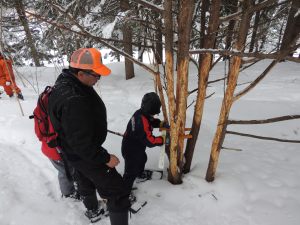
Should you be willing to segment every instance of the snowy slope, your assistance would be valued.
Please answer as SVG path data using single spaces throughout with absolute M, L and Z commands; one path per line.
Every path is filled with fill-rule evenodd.
M 184 224 L 195 225 L 298 225 L 300 221 L 300 157 L 299 144 L 273 142 L 227 135 L 224 146 L 239 149 L 243 151 L 222 150 L 216 177 L 214 183 L 208 183 L 204 180 L 209 157 L 211 143 L 214 133 L 223 93 L 223 83 L 219 82 L 209 87 L 208 94 L 215 92 L 206 102 L 202 127 L 197 145 L 191 173 L 185 176 L 183 185 L 173 186 L 166 179 L 138 184 L 137 198 L 149 201 L 142 212 L 131 217 L 129 224 L 134 225 L 144 224 L 149 225 L 167 224 L 180 225 Z M 82 225 L 89 224 L 88 220 L 83 216 L 84 208 L 80 202 L 61 199 L 55 170 L 47 159 L 42 154 L 33 130 L 33 121 L 27 118 L 32 113 L 39 92 L 47 85 L 52 85 L 62 68 L 45 68 L 23 67 L 17 69 L 19 76 L 17 81 L 25 97 L 25 101 L 20 102 L 26 116 L 22 117 L 17 101 L 3 94 L 0 103 L 0 225 Z M 230 118 L 235 119 L 262 119 L 291 114 L 300 114 L 300 65 L 293 63 L 281 63 L 275 67 L 262 83 L 247 95 L 241 98 L 233 107 Z M 124 64 L 112 63 L 108 65 L 112 70 L 111 76 L 102 78 L 95 88 L 103 99 L 107 108 L 109 129 L 119 132 L 124 132 L 127 122 L 134 111 L 139 107 L 142 96 L 147 92 L 153 91 L 153 77 L 140 68 L 136 66 L 136 78 L 128 81 L 124 79 Z M 243 126 L 233 125 L 228 129 L 258 135 L 300 140 L 300 123 L 298 119 L 274 124 Z M 120 153 L 121 137 L 109 134 L 104 146 L 111 152 L 119 156 L 121 160 L 118 170 L 122 173 L 124 164 Z M 238 83 L 244 83 L 253 80 L 268 64 L 267 60 L 242 73 Z M 159 152 L 160 148 L 148 149 L 148 168 L 157 168 Z M 219 63 L 213 71 L 210 81 L 224 76 L 224 63 Z M 197 82 L 196 69 L 191 65 L 190 90 L 196 87 Z M 192 124 L 192 106 L 188 111 L 188 125 Z M 109 220 L 105 219 L 96 224 L 109 224 Z M 192 95 L 188 101 L 192 102 L 196 95 Z M 246 86 L 242 84 L 239 89 Z

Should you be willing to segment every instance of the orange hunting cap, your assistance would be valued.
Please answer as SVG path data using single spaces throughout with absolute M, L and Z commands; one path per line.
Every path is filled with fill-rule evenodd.
M 91 70 L 100 75 L 104 76 L 108 76 L 111 72 L 111 70 L 102 63 L 101 52 L 98 50 L 94 48 L 83 48 L 76 50 L 71 56 L 70 65 L 71 67 L 86 70 Z

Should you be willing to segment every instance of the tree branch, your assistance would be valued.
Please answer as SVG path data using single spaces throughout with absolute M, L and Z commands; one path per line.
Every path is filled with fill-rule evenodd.
M 109 133 L 119 136 L 123 137 L 124 135 L 124 134 L 107 129 L 109 130 L 107 130 L 108 132 Z
M 230 134 L 242 136 L 254 138 L 265 140 L 270 140 L 280 142 L 298 143 L 300 143 L 300 140 L 295 140 L 283 139 L 268 137 L 259 136 L 250 134 L 243 133 L 231 131 L 226 131 L 227 134 Z
M 260 59 L 281 59 L 281 55 L 280 52 L 266 54 L 257 52 L 248 53 L 244 52 L 240 52 L 227 50 L 215 49 L 197 49 L 195 50 L 190 50 L 190 54 L 206 54 L 204 53 L 219 54 L 225 56 L 233 56 L 248 57 L 252 57 Z M 285 56 L 283 59 L 295 62 L 300 63 L 300 59 L 298 58 L 293 57 L 289 56 Z M 295 46 L 298 47 L 299 47 L 299 45 Z
M 141 0 L 132 0 L 132 1 L 140 4 L 144 6 L 153 10 L 154 11 L 162 14 L 164 11 L 165 10 L 161 7 L 153 4 L 152 3 Z
M 221 149 L 228 150 L 238 151 L 242 151 L 242 149 L 232 148 L 225 147 L 221 147 Z
M 271 64 L 264 70 L 262 74 L 255 79 L 250 85 L 243 90 L 238 93 L 234 96 L 234 101 L 238 100 L 240 98 L 247 93 L 257 85 L 269 72 L 278 62 L 278 60 L 273 60 Z
M 286 116 L 277 117 L 261 120 L 228 120 L 228 124 L 264 124 L 277 122 L 289 120 L 296 119 L 300 119 L 300 115 L 288 115 Z
M 283 1 L 285 2 L 278 3 L 278 0 L 267 0 L 253 6 L 249 11 L 251 13 L 255 13 L 253 12 L 259 11 L 263 9 L 273 5 L 274 4 L 278 5 L 280 4 L 284 4 L 291 1 L 292 0 Z M 242 10 L 237 12 L 224 17 L 221 17 L 220 19 L 220 23 L 221 23 L 235 19 L 238 17 L 240 17 L 242 15 L 243 11 Z
M 123 51 L 108 43 L 106 42 L 109 41 L 113 41 L 113 40 L 101 38 L 102 37 L 98 37 L 91 34 L 85 30 L 79 25 L 79 27 L 78 28 L 82 31 L 78 31 L 72 30 L 73 29 L 67 27 L 63 24 L 60 24 L 50 21 L 43 17 L 36 14 L 32 13 L 28 11 L 24 11 L 27 13 L 32 16 L 36 17 L 36 18 L 41 20 L 54 26 L 62 29 L 67 30 L 81 36 L 88 37 L 94 39 L 94 40 L 99 42 L 105 46 L 113 50 L 119 54 L 125 57 L 136 64 L 140 66 L 152 74 L 152 75 L 156 75 L 158 73 L 150 67 L 142 63 Z

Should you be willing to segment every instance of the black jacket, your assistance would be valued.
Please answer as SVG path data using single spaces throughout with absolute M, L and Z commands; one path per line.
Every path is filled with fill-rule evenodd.
M 54 88 L 49 98 L 48 110 L 51 121 L 58 135 L 60 145 L 67 158 L 71 162 L 84 161 L 91 166 L 101 167 L 110 160 L 110 156 L 102 146 L 107 136 L 107 127 L 106 108 L 102 100 L 92 87 L 89 87 L 83 84 L 68 70 L 64 69 L 62 73 L 58 78 L 54 86 Z
M 163 145 L 163 139 L 161 136 L 157 137 L 153 136 L 152 132 L 153 128 L 158 128 L 160 125 L 160 120 L 156 119 L 151 116 L 145 115 L 142 112 L 140 108 L 133 115 L 128 123 L 126 131 L 123 138 L 122 145 L 122 154 L 125 159 L 135 158 L 137 159 L 145 154 L 146 147 L 152 147 L 159 146 Z

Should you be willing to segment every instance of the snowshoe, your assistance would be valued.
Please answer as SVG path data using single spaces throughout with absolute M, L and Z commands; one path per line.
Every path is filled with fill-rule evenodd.
M 129 199 L 131 206 L 129 209 L 129 212 L 133 214 L 135 214 L 141 210 L 147 203 L 147 201 L 142 201 L 137 199 L 136 194 L 135 196 L 134 191 L 132 191 L 129 196 Z
M 135 203 L 137 200 L 137 199 L 133 192 L 131 192 L 128 198 L 130 202 L 131 205 Z
M 129 209 L 129 212 L 133 214 L 135 214 L 139 212 L 145 205 L 146 207 L 147 201 L 135 201 L 131 206 Z
M 147 170 L 149 169 L 145 170 L 136 178 L 136 183 L 140 183 L 145 182 L 145 181 L 155 179 L 153 180 L 158 180 L 162 179 L 163 175 L 163 171 L 159 170 Z
M 85 216 L 89 219 L 91 223 L 94 223 L 100 220 L 105 217 L 105 212 L 104 208 L 103 208 L 99 206 L 97 209 L 92 210 L 88 210 L 85 212 Z
M 82 199 L 78 191 L 74 191 L 74 192 L 68 195 L 63 195 L 64 198 L 68 198 L 81 201 Z

